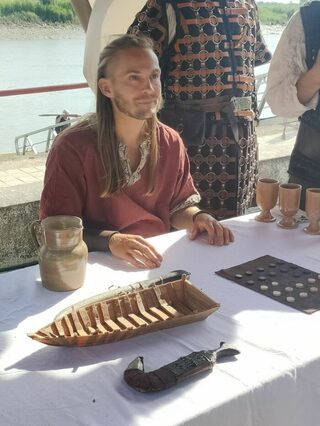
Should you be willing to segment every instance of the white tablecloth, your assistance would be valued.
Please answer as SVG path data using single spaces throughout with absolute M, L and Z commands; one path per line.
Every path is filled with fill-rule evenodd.
M 236 242 L 226 247 L 211 247 L 202 239 L 191 242 L 183 230 L 150 239 L 165 258 L 160 269 L 149 271 L 135 270 L 107 254 L 99 253 L 90 254 L 85 285 L 74 293 L 59 293 L 51 292 L 42 287 L 37 266 L 0 274 L 0 354 L 0 424 L 5 426 L 84 425 L 95 426 L 154 425 L 286 426 L 319 425 L 320 381 L 320 314 L 307 315 L 218 276 L 214 272 L 267 254 L 293 262 L 316 271 L 320 271 L 320 237 L 305 235 L 301 224 L 297 230 L 282 230 L 274 224 L 257 223 L 252 215 L 227 221 L 235 234 Z M 71 348 L 46 346 L 27 337 L 26 333 L 35 331 L 52 320 L 58 312 L 72 303 L 106 290 L 110 285 L 124 285 L 163 274 L 175 269 L 184 269 L 191 272 L 191 282 L 221 304 L 221 308 L 204 321 L 141 336 L 115 343 L 83 348 Z M 152 394 L 141 394 L 128 387 L 122 378 L 123 372 L 132 359 L 139 355 L 144 355 L 146 370 L 153 370 L 191 352 L 218 347 L 221 340 L 234 344 L 242 353 L 235 359 L 217 364 L 211 372 L 163 392 Z

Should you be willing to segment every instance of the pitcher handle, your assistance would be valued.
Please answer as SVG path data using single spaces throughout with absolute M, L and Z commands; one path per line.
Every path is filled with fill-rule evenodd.
M 37 248 L 39 248 L 42 244 L 42 234 L 41 221 L 39 220 L 35 220 L 30 224 L 30 228 L 31 234 L 33 241 Z

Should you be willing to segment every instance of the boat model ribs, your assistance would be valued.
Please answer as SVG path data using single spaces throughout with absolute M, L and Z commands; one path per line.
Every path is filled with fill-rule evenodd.
M 109 343 L 154 331 L 186 324 L 204 319 L 219 308 L 218 304 L 192 285 L 183 275 L 180 279 L 118 295 L 117 297 L 101 299 L 90 304 L 78 307 L 76 305 L 67 310 L 65 315 L 59 316 L 50 324 L 33 333 L 27 334 L 31 338 L 45 344 L 59 346 L 86 346 Z

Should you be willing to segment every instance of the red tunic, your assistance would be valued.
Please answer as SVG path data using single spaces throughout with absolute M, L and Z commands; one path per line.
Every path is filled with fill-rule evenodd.
M 170 231 L 170 213 L 179 205 L 194 195 L 195 200 L 189 203 L 194 205 L 200 199 L 194 185 L 190 174 L 189 163 L 183 143 L 177 132 L 160 123 L 158 127 L 159 159 L 156 170 L 156 181 L 155 190 L 150 196 L 146 196 L 148 186 L 146 168 L 142 167 L 140 179 L 131 185 L 125 185 L 119 194 L 106 198 L 101 198 L 103 169 L 96 148 L 96 134 L 93 129 L 76 126 L 58 136 L 54 143 L 47 160 L 43 191 L 40 203 L 40 218 L 56 215 L 74 215 L 83 218 L 84 227 L 88 228 L 119 231 L 123 233 L 130 233 L 148 237 Z

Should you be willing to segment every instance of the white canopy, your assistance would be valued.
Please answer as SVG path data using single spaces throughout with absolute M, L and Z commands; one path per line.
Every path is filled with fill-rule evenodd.
M 126 33 L 128 28 L 134 19 L 135 15 L 141 10 L 146 2 L 146 0 L 97 0 L 92 2 L 92 10 L 87 29 L 83 73 L 91 89 L 96 92 L 96 79 L 97 67 L 100 53 L 106 45 L 115 36 Z

